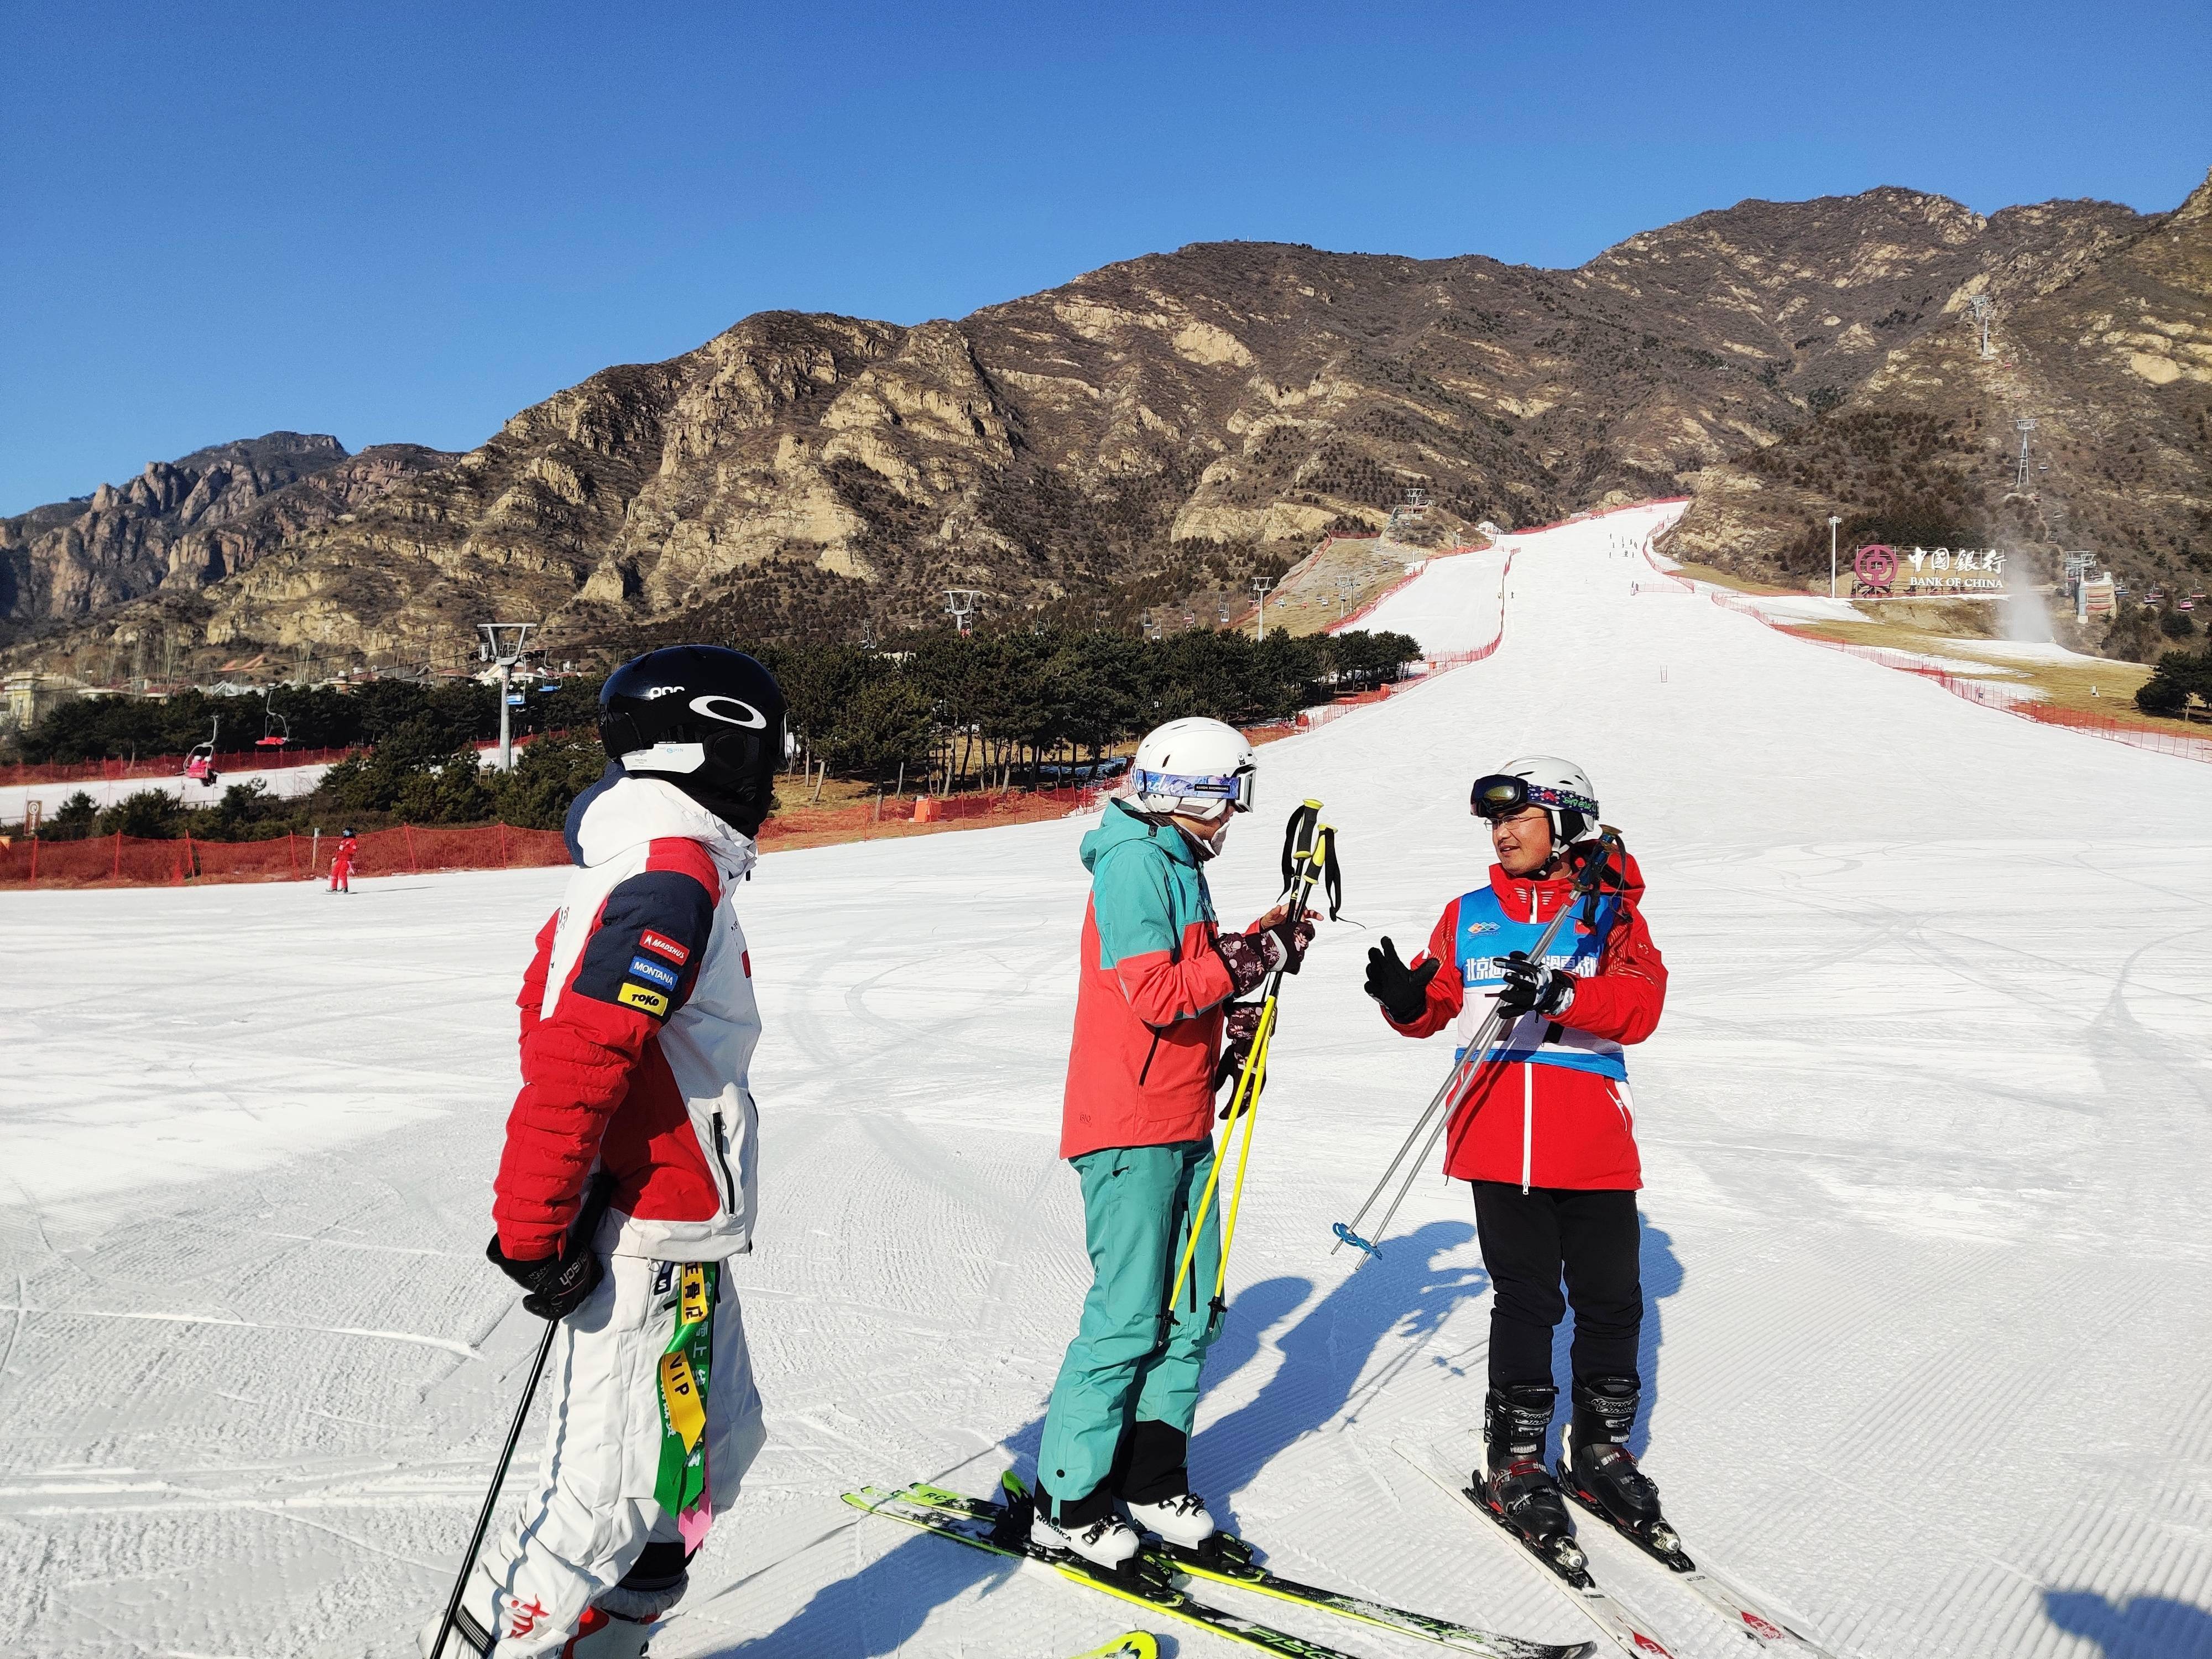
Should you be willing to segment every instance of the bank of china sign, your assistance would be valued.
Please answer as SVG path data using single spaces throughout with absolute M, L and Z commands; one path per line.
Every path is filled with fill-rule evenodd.
M 1984 550 L 1915 547 L 1907 550 L 1876 544 L 1859 548 L 1853 562 L 1861 592 L 1971 593 L 2003 592 L 2005 553 L 1996 549 Z

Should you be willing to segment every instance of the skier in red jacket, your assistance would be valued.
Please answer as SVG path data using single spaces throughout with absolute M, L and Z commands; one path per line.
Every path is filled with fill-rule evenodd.
M 1666 969 L 1641 914 L 1642 876 L 1623 851 L 1598 896 L 1577 898 L 1572 878 L 1584 859 L 1603 856 L 1595 792 L 1578 768 L 1540 755 L 1517 760 L 1474 783 L 1472 811 L 1487 821 L 1497 860 L 1485 884 L 1447 905 L 1424 952 L 1405 964 L 1387 937 L 1371 951 L 1366 987 L 1395 1030 L 1424 1038 L 1455 1022 L 1465 1046 L 1496 1007 L 1504 1020 L 1455 1111 L 1449 1135 L 1446 1175 L 1471 1182 L 1483 1258 L 1493 1285 L 1485 1422 L 1488 1465 L 1475 1484 L 1492 1509 L 1538 1547 L 1551 1553 L 1573 1534 L 1559 1484 L 1542 1460 L 1557 1395 L 1552 1368 L 1553 1332 L 1571 1302 L 1575 1310 L 1570 1455 L 1561 1466 L 1579 1495 L 1624 1528 L 1651 1538 L 1663 1525 L 1656 1491 L 1626 1448 L 1641 1399 L 1638 1356 L 1643 1310 L 1636 1191 L 1642 1186 L 1624 1051 L 1656 1029 L 1665 997 Z M 1537 962 L 1527 955 L 1547 925 L 1570 902 L 1583 907 Z
M 550 1371 L 556 1389 L 540 1488 L 522 1525 L 474 1566 L 446 1659 L 470 1652 L 511 1659 L 639 1659 L 657 1620 L 685 1593 L 688 1564 L 763 1444 L 762 1409 L 726 1261 L 751 1249 L 758 1128 L 747 1073 L 761 1027 L 746 944 L 734 907 L 785 752 L 785 700 L 771 675 L 750 656 L 719 647 L 670 647 L 623 665 L 601 689 L 599 732 L 613 764 L 571 807 L 566 830 L 575 871 L 543 930 L 520 995 L 522 1086 L 511 1111 L 495 1184 L 489 1260 L 523 1288 L 528 1313 L 562 1322 Z M 565 1242 L 596 1172 L 611 1182 L 610 1207 L 592 1237 Z
M 343 830 L 331 860 L 329 891 L 349 893 L 349 876 L 358 857 L 358 845 L 355 832 L 350 827 Z

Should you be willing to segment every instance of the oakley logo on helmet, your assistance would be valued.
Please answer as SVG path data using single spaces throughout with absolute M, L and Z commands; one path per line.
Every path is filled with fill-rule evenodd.
M 709 694 L 692 698 L 688 705 L 691 710 L 708 719 L 749 729 L 765 730 L 768 723 L 763 712 L 732 696 Z

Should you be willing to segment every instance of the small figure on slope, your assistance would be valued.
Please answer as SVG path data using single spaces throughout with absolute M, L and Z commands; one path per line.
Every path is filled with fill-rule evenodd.
M 762 1412 L 737 1303 L 721 1265 L 751 1247 L 757 1130 L 747 1069 L 761 1031 L 745 941 L 732 905 L 785 757 L 785 699 L 768 671 L 749 656 L 714 647 L 671 647 L 619 667 L 601 690 L 599 735 L 614 763 L 570 808 L 566 831 L 575 872 L 542 932 L 520 996 L 522 1087 L 510 1114 L 496 1183 L 490 1261 L 524 1288 L 530 1313 L 564 1322 L 552 1353 L 556 1387 L 540 1486 L 520 1527 L 474 1567 L 458 1630 L 469 1650 L 503 1659 L 637 1659 L 656 1620 L 685 1593 L 688 1564 L 763 1444 Z M 564 1256 L 562 1243 L 596 1170 L 612 1177 L 611 1208 L 593 1238 Z
M 1388 937 L 1370 952 L 1366 987 L 1395 1030 L 1424 1038 L 1457 1021 L 1460 1043 L 1471 1042 L 1495 1005 L 1505 1019 L 1451 1123 L 1445 1170 L 1472 1186 L 1481 1253 L 1493 1285 L 1485 1422 L 1488 1468 L 1475 1481 L 1493 1509 L 1533 1544 L 1547 1551 L 1573 1534 L 1571 1522 L 1543 1451 L 1558 1394 L 1552 1370 L 1553 1333 L 1571 1300 L 1575 1311 L 1569 1474 L 1580 1493 L 1626 1529 L 1647 1532 L 1662 1524 L 1656 1491 L 1626 1448 L 1639 1404 L 1638 1338 L 1643 1314 L 1637 1193 L 1641 1182 L 1623 1046 L 1649 1037 L 1662 1015 L 1667 973 L 1638 908 L 1643 878 L 1624 850 L 1596 893 L 1577 899 L 1572 878 L 1586 859 L 1603 856 L 1596 798 L 1585 775 L 1569 763 L 1541 756 L 1522 758 L 1474 784 L 1472 811 L 1487 821 L 1496 859 L 1486 883 L 1446 906 L 1423 953 L 1404 964 Z M 1548 922 L 1571 902 L 1584 907 L 1539 963 L 1526 954 Z
M 349 878 L 358 859 L 358 844 L 354 829 L 344 828 L 331 859 L 329 892 L 350 894 Z
M 1052 1395 L 1042 1432 L 1033 1540 L 1112 1571 L 1129 1567 L 1147 1530 L 1177 1549 L 1204 1553 L 1217 1530 L 1203 1500 L 1190 1491 L 1185 1458 L 1206 1351 L 1219 1330 L 1220 1308 L 1207 1304 L 1218 1261 L 1218 1206 L 1193 1218 L 1212 1165 L 1216 1079 L 1224 1072 L 1224 1003 L 1258 987 L 1274 966 L 1296 961 L 1312 938 L 1312 923 L 1278 906 L 1241 933 L 1219 932 L 1202 866 L 1221 850 L 1232 817 L 1253 805 L 1254 755 L 1237 731 L 1215 720 L 1188 719 L 1161 726 L 1140 744 L 1132 771 L 1133 798 L 1115 800 L 1080 848 L 1093 887 L 1083 927 L 1077 1012 L 1065 1096 L 1061 1149 L 1080 1179 L 1094 1281 Z M 1167 1308 L 1181 1255 L 1194 1224 L 1200 1243 L 1182 1301 Z

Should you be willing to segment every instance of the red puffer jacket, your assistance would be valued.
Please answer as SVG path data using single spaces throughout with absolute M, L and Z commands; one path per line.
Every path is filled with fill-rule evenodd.
M 1644 884 L 1634 861 L 1624 854 L 1626 884 L 1594 961 L 1570 961 L 1577 948 L 1555 939 L 1551 961 L 1579 975 L 1572 1004 L 1553 1023 L 1528 1017 L 1491 1050 L 1496 1057 L 1480 1067 L 1449 1133 L 1446 1174 L 1454 1178 L 1577 1189 L 1637 1188 L 1642 1185 L 1629 1087 L 1619 1046 L 1640 1042 L 1656 1028 L 1663 1006 L 1668 972 L 1639 911 Z M 1548 923 L 1573 896 L 1570 879 L 1516 879 L 1492 865 L 1487 887 L 1455 900 L 1443 911 L 1426 949 L 1410 965 L 1436 959 L 1442 968 L 1428 986 L 1426 1009 L 1409 1024 L 1384 1018 L 1405 1035 L 1425 1038 L 1458 1021 L 1463 1046 L 1487 1017 L 1497 982 L 1484 940 L 1510 949 L 1519 927 Z M 1567 927 L 1586 939 L 1579 919 Z
M 730 896 L 755 856 L 752 843 L 660 779 L 628 779 L 616 766 L 573 806 L 568 825 L 574 870 L 558 912 L 544 927 L 520 994 L 522 1088 L 512 1106 L 493 1206 L 502 1253 L 521 1261 L 556 1254 L 594 1167 L 615 1176 L 611 1213 L 596 1239 L 599 1249 L 668 1261 L 715 1261 L 749 1249 L 756 1203 L 757 1119 L 747 1071 L 761 1030 L 745 945 Z

